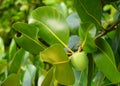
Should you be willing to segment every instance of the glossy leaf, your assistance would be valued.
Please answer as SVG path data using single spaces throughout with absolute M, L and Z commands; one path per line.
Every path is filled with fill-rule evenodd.
M 13 38 L 10 44 L 9 51 L 9 59 L 11 60 L 14 56 L 17 50 L 17 47 L 14 39 Z
M 38 34 L 39 30 L 36 26 L 35 28 L 35 25 L 29 24 L 30 25 L 23 23 L 15 23 L 13 26 L 13 28 L 17 31 L 22 34 L 20 37 L 17 37 L 16 35 L 15 40 L 19 45 L 20 46 L 24 49 L 28 51 L 33 54 L 39 54 L 39 52 L 45 49 L 45 45 L 39 41 L 38 40 Z
M 20 81 L 19 76 L 15 74 L 11 74 L 11 76 L 10 74 L 4 82 L 3 82 L 1 86 L 20 86 Z
M 21 49 L 19 50 L 18 50 L 14 56 L 10 65 L 9 72 L 9 74 L 14 73 L 18 73 L 21 67 L 21 63 L 22 64 L 25 52 L 25 50 Z
M 79 82 L 79 86 L 87 86 L 88 82 L 88 69 L 87 69 L 83 71 L 81 71 Z
M 97 66 L 109 80 L 114 83 L 120 82 L 120 74 L 117 69 L 116 67 L 114 55 L 112 50 L 108 43 L 104 40 L 100 38 L 95 40 L 96 44 L 96 45 L 99 50 L 94 57 L 94 60 Z
M 96 29 L 93 24 L 88 23 L 85 23 L 81 24 L 79 31 L 79 34 L 82 46 L 84 51 L 91 53 L 92 52 L 96 51 L 96 47 L 94 41 L 94 37 L 96 33 Z
M 38 83 L 38 86 L 41 86 L 43 81 L 45 78 L 44 74 L 43 76 L 42 74 L 40 77 L 39 75 L 38 81 L 37 85 Z
M 63 45 L 64 47 L 66 43 L 67 44 L 69 37 L 69 31 L 68 26 L 63 16 L 56 10 L 48 6 L 43 6 L 45 7 L 40 7 L 36 9 L 32 12 L 32 19 L 31 17 L 32 22 L 30 23 L 35 23 L 39 28 L 39 36 L 46 42 L 51 45 L 57 43 L 59 43 Z
M 54 65 L 55 67 L 55 79 L 60 83 L 65 85 L 69 85 L 74 84 L 74 76 L 72 68 L 69 62 L 67 62 L 68 60 L 68 58 L 62 46 L 57 44 L 53 45 L 47 49 L 40 53 L 40 56 L 43 60 L 44 61 Z
M 51 68 L 48 72 L 46 76 L 41 85 L 42 86 L 51 86 L 51 84 L 53 77 L 53 69 L 55 68 Z
M 79 86 L 80 73 L 81 72 L 74 69 L 75 81 L 74 85 L 72 86 Z
M 29 71 L 26 71 L 23 78 L 23 86 L 32 86 L 31 79 Z
M 21 86 L 34 86 L 34 82 L 36 71 L 36 70 L 35 66 L 34 66 L 30 64 L 31 65 L 28 65 L 27 69 L 24 74 L 23 79 L 23 85 Z
M 78 35 L 78 30 L 80 26 L 80 19 L 77 13 L 73 13 L 69 15 L 66 20 L 67 20 L 67 22 L 70 28 L 70 32 L 75 35 Z
M 58 11 L 65 17 L 67 17 L 68 13 L 68 9 L 65 3 L 64 2 L 60 2 L 62 3 L 55 4 L 51 7 L 53 7 Z
M 88 0 L 74 0 L 76 9 L 79 15 L 81 20 L 83 23 L 86 22 L 90 22 L 94 23 L 97 27 L 101 25 L 100 24 L 102 13 L 102 9 L 101 0 L 92 0 L 94 1 Z

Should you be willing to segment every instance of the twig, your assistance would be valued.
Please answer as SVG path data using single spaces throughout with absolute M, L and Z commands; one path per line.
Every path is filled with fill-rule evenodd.
M 70 52 L 65 53 L 69 56 L 71 56 L 73 54 Z
M 109 27 L 106 29 L 105 29 L 99 34 L 95 36 L 94 40 L 98 38 L 107 34 L 107 33 L 116 29 L 115 26 L 118 26 L 116 25 L 120 24 L 120 19 L 114 23 Z
M 80 45 L 78 49 L 78 52 L 81 52 L 82 50 L 82 46 Z

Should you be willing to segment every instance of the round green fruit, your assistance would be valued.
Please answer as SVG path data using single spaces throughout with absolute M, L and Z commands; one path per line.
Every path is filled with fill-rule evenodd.
M 82 71 L 87 68 L 88 64 L 88 59 L 86 53 L 82 51 L 83 52 L 75 52 L 71 57 L 71 62 L 74 68 L 79 71 Z

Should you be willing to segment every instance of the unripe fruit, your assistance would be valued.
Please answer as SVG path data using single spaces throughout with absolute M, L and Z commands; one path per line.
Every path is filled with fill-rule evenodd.
M 83 52 L 75 52 L 71 57 L 71 62 L 74 68 L 79 71 L 82 71 L 87 68 L 88 64 L 88 59 L 86 53 L 82 51 Z

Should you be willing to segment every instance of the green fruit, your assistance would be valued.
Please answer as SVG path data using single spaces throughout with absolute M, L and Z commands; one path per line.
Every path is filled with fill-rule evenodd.
M 71 62 L 73 66 L 76 70 L 82 71 L 87 68 L 88 64 L 88 60 L 87 56 L 85 52 L 75 52 L 71 57 Z

